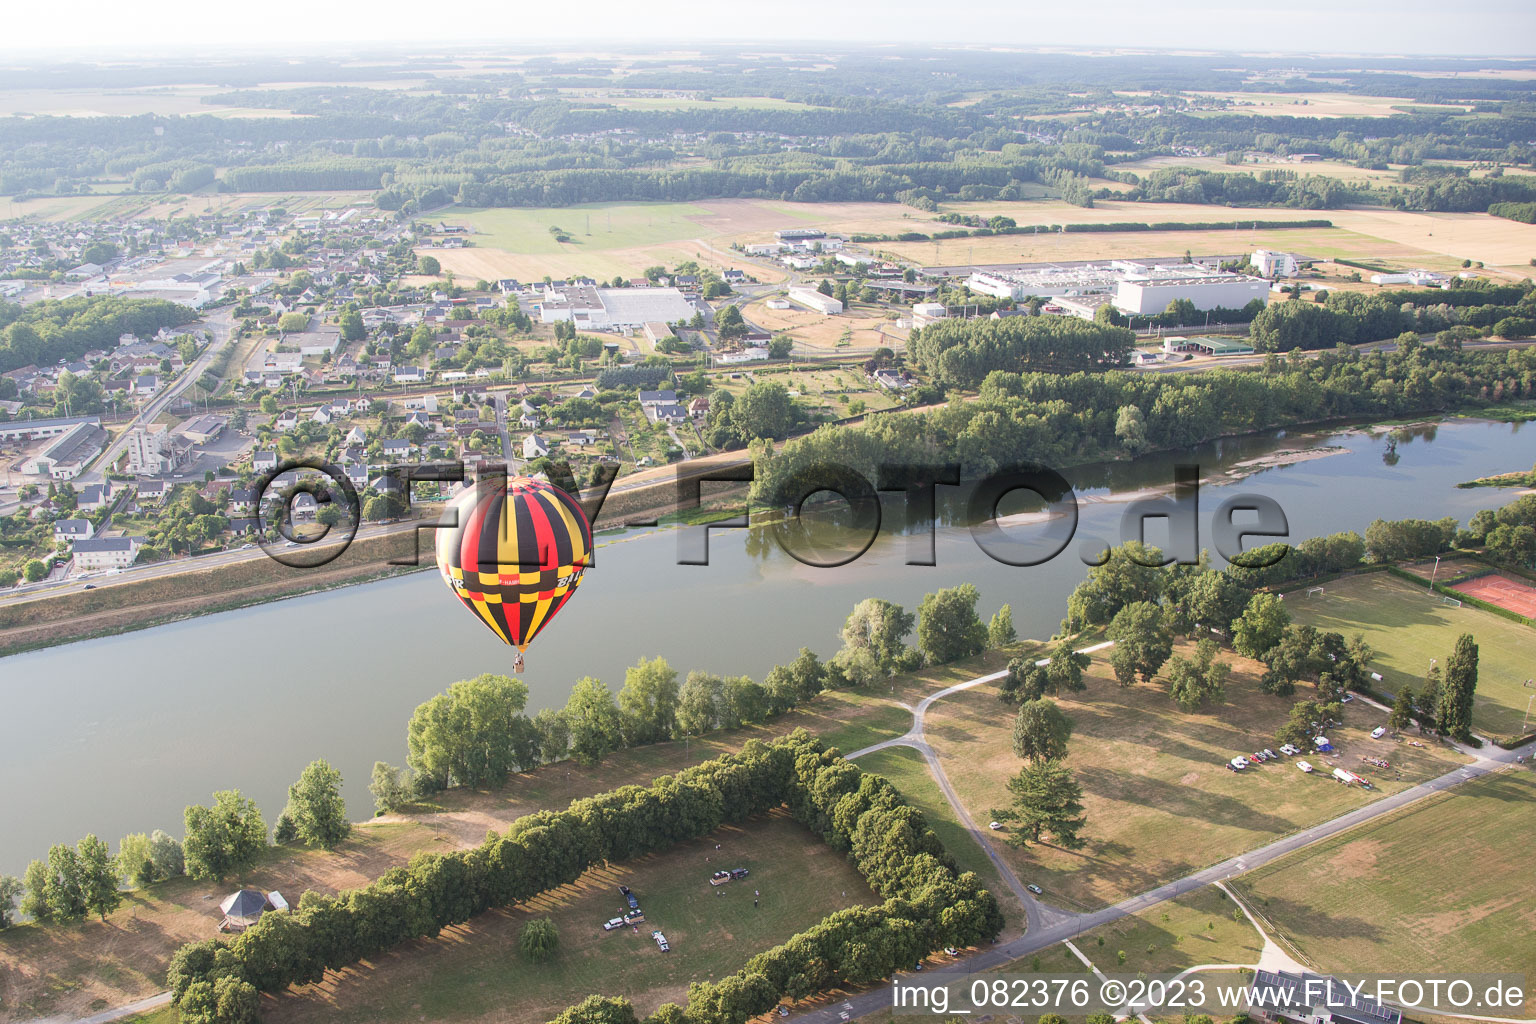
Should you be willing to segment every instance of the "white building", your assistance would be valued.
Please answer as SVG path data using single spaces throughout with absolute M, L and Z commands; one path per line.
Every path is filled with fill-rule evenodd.
M 536 434 L 531 433 L 524 437 L 522 445 L 523 459 L 531 460 L 548 455 L 550 450 L 548 443 Z
M 731 365 L 755 361 L 768 360 L 770 351 L 765 347 L 749 347 L 738 351 L 722 352 L 716 355 L 714 361 L 720 365 Z
M 947 317 L 947 308 L 941 303 L 917 303 L 912 306 L 912 325 L 918 328 Z
M 90 422 L 80 422 L 57 436 L 41 450 L 30 457 L 22 465 L 22 473 L 45 475 L 57 480 L 69 480 L 79 475 L 85 467 L 101 450 L 106 434 L 101 428 Z
M 1444 288 L 1448 286 L 1450 279 L 1448 274 L 1434 272 L 1423 269 L 1415 269 L 1410 271 L 1400 273 L 1374 274 L 1369 278 L 1370 282 L 1378 285 L 1409 284 L 1419 287 L 1433 287 Z
M 844 310 L 842 302 L 830 296 L 824 295 L 813 288 L 802 286 L 796 286 L 789 289 L 788 298 L 793 302 L 813 311 L 829 315 L 839 314 Z
M 1204 272 L 1184 275 L 1164 273 L 1156 273 L 1126 277 L 1117 283 L 1114 294 L 1114 305 L 1123 312 L 1141 315 L 1161 313 L 1175 300 L 1189 300 L 1199 311 L 1218 308 L 1241 309 L 1254 299 L 1264 301 L 1268 290 L 1268 283 L 1260 278 L 1243 275 Z
M 1301 267 L 1295 254 L 1262 249 L 1258 249 L 1251 256 L 1249 261 L 1259 275 L 1265 277 L 1288 277 L 1295 276 Z
M 72 548 L 76 570 L 86 570 L 127 567 L 135 561 L 141 545 L 137 537 L 112 537 L 76 541 Z
M 55 522 L 53 526 L 53 537 L 56 542 L 74 542 L 88 540 L 95 536 L 95 528 L 91 521 L 86 519 L 63 519 Z
M 153 424 L 146 426 L 139 426 L 130 431 L 127 441 L 128 471 L 136 475 L 157 475 L 171 471 L 177 465 L 170 433 L 165 424 Z

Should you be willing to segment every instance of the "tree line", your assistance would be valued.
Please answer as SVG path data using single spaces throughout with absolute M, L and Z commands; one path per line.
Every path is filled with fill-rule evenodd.
M 885 902 L 877 907 L 843 910 L 784 944 L 752 957 L 741 971 L 719 982 L 691 984 L 687 1007 L 665 1006 L 652 1019 L 671 1024 L 738 1024 L 769 1009 L 786 994 L 808 994 L 836 983 L 857 984 L 885 976 L 941 945 L 969 945 L 995 937 L 1003 923 L 995 899 L 971 873 L 961 874 L 923 818 L 883 779 L 866 775 L 802 730 L 772 744 L 751 741 L 741 750 L 657 779 L 648 787 L 627 787 L 575 801 L 563 811 L 544 810 L 525 816 L 473 849 L 443 854 L 423 853 L 365 886 L 331 895 L 308 891 L 291 914 L 267 914 L 232 941 L 210 940 L 184 945 L 172 958 L 167 980 L 182 1020 L 204 1024 L 254 1021 L 259 993 L 319 981 L 326 974 L 415 938 L 428 937 L 494 907 L 513 905 L 575 881 L 591 867 L 653 853 L 781 806 L 845 854 Z
M 869 598 L 856 605 L 841 628 L 839 651 L 825 663 L 808 648 L 801 648 L 794 661 L 772 668 L 760 683 L 747 676 L 726 676 L 695 670 L 682 677 L 663 657 L 642 658 L 627 670 L 617 695 L 601 680 L 586 676 L 575 683 L 563 708 L 544 708 L 531 717 L 524 714 L 529 690 L 521 680 L 489 673 L 458 682 L 416 708 L 408 724 L 406 771 L 381 761 L 374 766 L 371 788 L 381 812 L 400 809 L 420 796 L 455 786 L 500 787 L 511 774 L 569 758 L 592 765 L 618 750 L 766 722 L 787 713 L 827 689 L 865 686 L 926 664 L 946 664 L 1017 640 L 1006 604 L 984 625 L 975 609 L 980 595 L 973 585 L 965 584 L 927 594 L 914 614 L 885 599 Z
M 1347 690 L 1372 688 L 1369 667 L 1376 654 L 1363 638 L 1295 623 L 1276 587 L 1304 576 L 1356 569 L 1370 549 L 1358 533 L 1346 532 L 1310 539 L 1294 548 L 1281 544 L 1255 548 L 1221 571 L 1210 569 L 1203 554 L 1199 564 L 1166 566 L 1162 551 L 1134 541 L 1111 550 L 1104 564 L 1093 568 L 1069 598 L 1063 634 L 1106 625 L 1106 636 L 1116 642 L 1110 658 L 1120 685 L 1151 681 L 1165 669 L 1170 697 L 1187 712 L 1222 702 L 1227 669 L 1213 659 L 1221 642 L 1266 666 L 1259 682 L 1260 691 L 1280 697 L 1294 696 L 1298 682 L 1311 682 L 1316 695 L 1298 703 L 1276 740 L 1300 743 L 1322 733 Z M 1412 715 L 1423 728 L 1464 741 L 1470 740 L 1471 701 L 1476 684 L 1475 647 L 1470 652 L 1471 669 L 1458 672 L 1453 683 L 1421 697 Z M 1004 701 L 1037 698 L 1080 687 L 1033 668 L 1012 664 L 1001 694 Z M 1172 657 L 1175 635 L 1198 640 L 1194 658 Z M 1405 521 L 1407 530 L 1419 530 L 1418 521 Z M 1443 536 L 1444 524 L 1431 524 Z
M 938 454 L 960 463 L 970 479 L 1024 459 L 1061 468 L 1151 451 L 1185 447 L 1220 437 L 1338 418 L 1422 414 L 1476 406 L 1497 396 L 1510 399 L 1536 395 L 1536 350 L 1460 351 L 1452 347 L 1419 345 L 1416 340 L 1389 353 L 1362 353 L 1349 347 L 1300 361 L 1272 357 L 1262 369 L 1222 369 L 1200 374 L 1141 375 L 1119 371 L 1064 374 L 995 370 L 985 376 L 975 399 L 919 412 L 889 412 L 855 425 L 825 425 L 774 450 L 757 452 L 752 497 L 767 502 L 814 466 L 844 465 L 875 481 L 880 465 L 934 463 Z

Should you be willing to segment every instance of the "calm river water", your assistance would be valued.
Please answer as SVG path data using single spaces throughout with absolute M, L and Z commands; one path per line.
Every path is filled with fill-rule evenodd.
M 94 831 L 113 844 L 126 832 L 163 828 L 179 836 L 184 806 L 223 788 L 240 788 L 275 820 L 289 785 L 309 761 L 322 755 L 343 771 L 350 814 L 359 819 L 372 812 L 366 784 L 374 760 L 404 763 L 406 722 L 413 708 L 457 679 L 510 668 L 509 652 L 451 598 L 434 572 L 407 576 L 0 660 L 0 707 L 4 708 L 0 776 L 4 780 L 0 872 L 17 874 L 52 843 Z M 762 531 L 712 530 L 708 567 L 676 565 L 677 536 L 667 531 L 609 537 L 581 591 L 528 655 L 529 712 L 563 703 L 572 681 L 593 674 L 619 689 L 625 667 L 644 655 L 663 655 L 678 669 L 760 676 L 806 644 L 825 657 L 835 651 L 841 621 L 858 599 L 878 595 L 914 608 L 925 592 L 966 581 L 979 586 L 984 618 L 1008 601 L 1021 636 L 1046 637 L 1060 624 L 1067 595 L 1087 572 L 1077 553 L 1082 537 L 1117 538 L 1124 506 L 1104 497 L 1171 482 L 1173 463 L 1195 461 L 1207 477 L 1289 446 L 1338 445 L 1344 454 L 1260 470 L 1238 482 L 1201 490 L 1201 543 L 1210 546 L 1210 515 L 1225 497 L 1245 491 L 1269 496 L 1287 512 L 1293 541 L 1345 529 L 1362 531 L 1375 518 L 1469 516 L 1510 499 L 1507 491 L 1454 489 L 1459 480 L 1529 466 L 1536 451 L 1536 426 L 1455 421 L 1415 432 L 1390 452 L 1386 434 L 1349 431 L 1303 438 L 1250 437 L 1207 445 L 1194 452 L 1066 473 L 1083 499 L 1077 538 L 1062 555 L 1044 566 L 1017 569 L 987 558 L 961 526 L 939 528 L 936 566 L 907 566 L 905 541 L 888 528 L 856 563 L 833 569 L 810 569 L 784 554 Z

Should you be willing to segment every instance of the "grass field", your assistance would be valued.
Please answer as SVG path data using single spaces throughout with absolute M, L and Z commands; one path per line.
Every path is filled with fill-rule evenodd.
M 363 884 L 392 867 L 404 864 L 415 851 L 443 843 L 440 832 L 416 822 L 373 822 L 361 827 L 332 854 L 303 849 L 273 848 L 248 872 L 221 885 L 180 878 L 126 894 L 123 906 L 105 922 L 90 920 L 70 925 L 23 925 L 0 932 L 0 1020 L 13 1021 L 54 1014 L 74 1015 L 118 1005 L 162 991 L 168 958 L 181 943 L 215 937 L 219 918 L 218 901 L 243 883 L 281 891 L 296 899 L 306 889 L 329 891 Z
M 1186 250 L 1206 254 L 1250 252 L 1256 247 L 1280 248 L 1322 258 L 1342 257 L 1433 269 L 1460 269 L 1461 259 L 1481 260 L 1492 266 L 1525 268 L 1536 253 L 1536 227 L 1479 214 L 1427 214 L 1371 208 L 1320 211 L 1238 208 L 1195 204 L 1143 203 L 1100 200 L 1087 209 L 1056 201 L 945 204 L 944 209 L 976 214 L 984 218 L 997 214 L 1014 217 L 1021 225 L 1118 222 L 1283 220 L 1328 219 L 1336 226 L 1331 228 L 1013 235 L 907 243 L 890 243 L 879 246 L 920 262 L 940 265 L 1101 258 L 1112 255 L 1179 256 Z
M 1237 105 L 1220 111 L 1192 111 L 1197 116 L 1217 116 L 1223 114 L 1239 114 L 1264 116 L 1331 117 L 1389 117 L 1402 112 L 1398 107 L 1413 106 L 1441 111 L 1467 111 L 1466 105 L 1438 105 L 1416 104 L 1413 100 L 1401 97 L 1386 97 L 1324 92 L 1315 93 L 1195 92 L 1190 95 L 1232 100 Z
M 44 928 L 27 924 L 0 933 L 0 1024 L 47 1015 L 75 1017 L 142 998 L 164 989 L 164 968 L 177 945 L 214 936 L 216 901 L 243 883 L 277 889 L 295 899 L 308 888 L 330 891 L 362 884 L 423 850 L 452 850 L 479 844 L 490 829 L 504 830 L 519 816 L 629 784 L 640 784 L 742 746 L 748 739 L 771 739 L 803 726 L 843 751 L 856 749 L 905 733 L 913 720 L 907 706 L 942 687 L 1002 667 L 1006 654 L 993 651 L 969 661 L 896 678 L 887 690 L 864 693 L 832 691 L 770 724 L 620 751 L 593 767 L 565 761 L 514 777 L 501 789 L 481 791 L 452 789 L 404 814 L 371 819 L 334 853 L 288 848 L 273 849 L 255 869 L 220 886 L 178 879 L 129 894 L 122 908 L 107 920 Z
M 590 993 L 627 996 L 643 1017 L 665 1001 L 685 1001 L 688 982 L 731 974 L 753 953 L 790 937 L 837 909 L 879 901 L 847 861 L 782 812 L 740 827 L 732 826 L 654 856 L 590 871 L 575 883 L 541 897 L 530 906 L 487 913 L 434 939 L 411 943 L 363 965 L 269 1001 L 262 1018 L 270 1022 L 326 1021 L 335 1022 L 487 1020 L 540 1023 Z M 551 916 L 559 931 L 559 952 L 547 965 L 531 965 L 518 954 L 517 937 L 527 918 Z M 648 919 L 636 929 L 602 930 L 601 923 L 620 914 L 619 883 L 632 887 Z M 746 866 L 751 876 L 716 888 L 707 883 L 711 871 Z M 673 949 L 664 955 L 651 938 L 651 929 L 663 930 Z M 753 908 L 754 890 L 762 892 L 761 906 Z
M 1291 702 L 1258 692 L 1259 664 L 1239 658 L 1227 686 L 1226 702 L 1213 714 L 1186 714 L 1170 701 L 1161 682 L 1121 689 L 1101 656 L 1089 668 L 1087 691 L 1058 701 L 1075 726 L 1068 761 L 1084 794 L 1087 847 L 1075 852 L 1040 844 L 1017 850 L 1003 842 L 1003 832 L 994 840 L 1022 881 L 1043 886 L 1046 900 L 1071 909 L 1104 906 L 1441 774 L 1460 762 L 1460 755 L 1435 747 L 1416 748 L 1367 735 L 1386 716 L 1358 701 L 1344 710 L 1345 726 L 1330 731 L 1337 763 L 1359 769 L 1360 755 L 1382 756 L 1394 764 L 1393 771 L 1369 771 L 1375 792 L 1342 786 L 1327 777 L 1328 758 L 1309 758 L 1322 772 L 1306 776 L 1285 760 L 1233 774 L 1223 764 L 1237 754 L 1271 746 Z M 1011 714 L 997 699 L 995 686 L 983 686 L 948 697 L 930 710 L 925 731 L 973 819 L 986 821 L 991 810 L 1007 804 L 1006 781 L 1021 765 L 1011 749 Z
M 1467 605 L 1459 607 L 1444 604 L 1441 598 L 1387 573 L 1371 573 L 1327 583 L 1325 594 L 1309 599 L 1299 594 L 1287 597 L 1287 605 L 1297 621 L 1350 635 L 1361 633 L 1378 654 L 1371 667 L 1385 676 L 1381 686 L 1394 694 L 1401 685 L 1420 687 L 1432 659 L 1439 659 L 1442 667 L 1460 633 L 1471 632 L 1479 644 L 1479 675 L 1473 714 L 1473 729 L 1499 736 L 1519 735 L 1529 696 L 1534 692 L 1521 684 L 1533 675 L 1536 630 Z
M 1256 965 L 1264 940 L 1245 917 L 1234 918 L 1235 904 L 1218 887 L 1209 886 L 1089 931 L 1073 942 L 1103 973 L 1172 973 L 1198 964 L 1229 963 L 1236 965 Z M 1075 972 L 1087 970 L 1073 953 L 1061 944 L 1039 954 L 1042 972 Z M 1122 966 L 1116 955 L 1123 950 L 1127 956 Z M 1032 964 L 1028 961 L 1006 969 L 1015 970 Z
M 1010 938 L 1023 933 L 1024 916 L 1020 905 L 1010 889 L 1002 880 L 985 852 L 959 820 L 930 773 L 921 753 L 909 747 L 893 747 L 862 756 L 857 763 L 862 770 L 885 777 L 900 790 L 908 802 L 922 811 L 928 822 L 962 870 L 975 872 L 996 896 L 1007 920 L 1003 937 Z
M 894 320 L 888 319 L 889 307 L 858 304 L 840 314 L 830 316 L 796 306 L 784 310 L 767 308 L 763 299 L 744 304 L 742 311 L 747 320 L 773 333 L 786 332 L 792 333 L 798 344 L 806 348 L 834 352 L 840 348 L 866 352 L 882 346 L 900 351 L 904 346 L 910 330 L 897 327 Z
M 1536 879 L 1529 870 L 1529 837 L 1536 783 L 1528 769 L 1476 780 L 1273 863 L 1237 880 L 1238 891 L 1276 927 L 1282 940 L 1324 971 L 1393 972 L 1416 971 L 1536 972 L 1536 946 L 1528 940 L 1536 922 Z M 1476 870 L 1446 870 L 1456 863 Z

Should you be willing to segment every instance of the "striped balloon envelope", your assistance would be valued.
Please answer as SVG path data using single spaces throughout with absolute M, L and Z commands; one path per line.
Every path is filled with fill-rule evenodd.
M 588 518 L 573 497 L 554 485 L 527 477 L 507 478 L 504 487 L 471 486 L 450 502 L 447 508 L 457 512 L 457 527 L 437 530 L 436 553 L 440 574 L 459 600 L 505 643 L 518 649 L 514 657 L 515 671 L 522 671 L 522 652 L 574 594 L 591 560 L 592 540 Z

